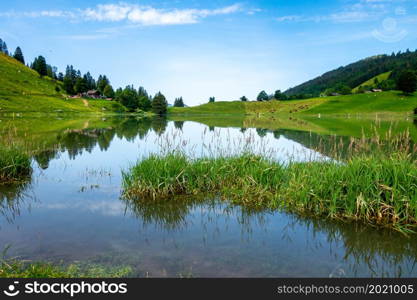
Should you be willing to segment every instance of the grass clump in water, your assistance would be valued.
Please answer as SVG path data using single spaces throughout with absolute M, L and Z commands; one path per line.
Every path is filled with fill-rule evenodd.
M 51 263 L 41 262 L 31 263 L 14 259 L 12 260 L 2 260 L 0 264 L 0 278 L 114 278 L 127 277 L 132 273 L 132 269 L 129 267 L 123 267 L 113 268 L 96 265 L 91 265 L 83 266 L 79 264 L 72 264 L 65 266 L 55 265 Z
M 123 174 L 124 197 L 131 199 L 153 199 L 178 195 L 215 193 L 236 204 L 254 207 L 263 207 L 275 209 L 281 208 L 298 213 L 344 220 L 359 220 L 372 225 L 391 227 L 403 232 L 417 231 L 417 164 L 410 147 L 394 139 L 388 142 L 383 142 L 379 139 L 369 140 L 359 139 L 351 142 L 351 152 L 342 160 L 334 160 L 280 163 L 264 157 L 248 153 L 226 157 L 210 157 L 190 159 L 180 152 L 161 155 L 152 155 L 136 164 Z M 397 145 L 397 151 L 385 152 L 388 143 Z M 340 157 L 336 147 L 334 157 Z M 373 143 L 365 147 L 364 143 Z M 357 150 L 361 147 L 368 150 Z
M 31 162 L 29 156 L 25 154 L 21 151 L 15 148 L 6 148 L 0 147 L 0 185 L 24 180 L 30 175 L 31 171 Z

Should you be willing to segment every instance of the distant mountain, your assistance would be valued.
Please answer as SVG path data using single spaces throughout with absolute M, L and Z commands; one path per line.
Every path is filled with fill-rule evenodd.
M 331 71 L 295 87 L 289 89 L 284 93 L 288 96 L 302 95 L 312 97 L 318 96 L 327 89 L 336 87 L 341 84 L 346 85 L 352 89 L 380 74 L 392 71 L 389 79 L 395 80 L 398 75 L 400 70 L 406 68 L 417 70 L 417 49 L 414 53 L 408 50 L 404 53 L 398 52 L 400 53 L 389 55 L 381 55 L 370 57 L 337 69 Z

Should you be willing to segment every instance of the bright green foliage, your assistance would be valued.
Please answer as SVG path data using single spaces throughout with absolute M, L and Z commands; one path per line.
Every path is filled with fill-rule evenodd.
M 168 105 L 167 101 L 164 95 L 160 92 L 156 94 L 152 101 L 152 110 L 155 114 L 160 115 L 164 115 L 167 113 L 167 109 Z
M 104 266 L 95 264 L 83 264 L 79 263 L 75 264 L 71 264 L 66 266 L 54 265 L 50 263 L 37 262 L 35 263 L 29 263 L 16 260 L 11 260 L 5 261 L 3 258 L 0 263 L 0 278 L 116 278 L 127 277 L 132 273 L 132 269 L 128 266 L 116 267 L 118 268 Z
M 204 104 L 199 106 L 182 108 L 170 108 L 169 112 L 175 114 L 234 114 L 238 115 L 265 114 L 310 114 L 314 115 L 321 114 L 333 115 L 360 114 L 383 113 L 412 113 L 417 106 L 417 96 L 413 95 L 406 97 L 401 93 L 394 91 L 386 92 L 366 94 L 355 94 L 343 96 L 325 97 L 315 98 L 303 100 L 283 101 L 253 102 L 243 102 L 239 101 L 229 102 L 220 102 Z
M 130 111 L 135 111 L 138 107 L 138 96 L 137 92 L 134 88 L 133 86 L 127 86 L 123 91 L 117 94 L 117 96 L 116 100 L 118 101 Z
M 138 108 L 143 111 L 150 111 L 152 107 L 151 99 L 150 98 L 147 92 L 143 87 L 139 87 L 138 92 Z
M 30 174 L 32 170 L 31 165 L 29 157 L 21 151 L 17 149 L 13 148 L 7 149 L 0 146 L 0 185 L 5 183 L 9 183 L 14 181 L 18 181 L 26 179 Z
M 304 162 L 291 162 L 285 165 L 251 154 L 245 154 L 228 157 L 211 157 L 190 159 L 181 153 L 168 154 L 164 156 L 153 155 L 139 162 L 123 175 L 124 197 L 132 199 L 136 197 L 152 199 L 177 195 L 204 193 L 217 193 L 236 204 L 255 207 L 283 208 L 298 213 L 305 213 L 337 219 L 359 220 L 371 224 L 391 227 L 406 232 L 417 230 L 417 170 L 416 161 L 403 150 L 386 154 L 371 152 L 367 154 L 356 153 L 342 163 L 336 161 Z
M 110 98 L 114 98 L 115 94 L 113 89 L 111 85 L 107 85 L 104 89 L 103 94 L 105 97 Z
M 107 85 L 110 85 L 110 81 L 109 80 L 106 76 L 107 75 L 100 75 L 97 81 L 97 88 L 100 92 L 102 94 L 104 93 L 104 89 L 105 89 Z

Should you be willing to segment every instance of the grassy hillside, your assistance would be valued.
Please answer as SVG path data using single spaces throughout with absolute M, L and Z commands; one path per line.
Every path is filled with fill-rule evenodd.
M 121 110 L 122 107 L 116 103 L 103 100 L 96 100 L 88 101 L 80 99 L 70 99 L 64 94 L 61 83 L 47 77 L 42 78 L 34 71 L 12 58 L 0 53 L 0 113 L 25 112 L 41 112 L 45 113 L 68 112 L 97 112 Z
M 320 105 L 306 111 L 307 113 L 312 114 L 359 114 L 384 113 L 411 113 L 417 106 L 417 95 L 415 94 L 411 96 L 405 96 L 399 92 L 393 91 L 391 92 L 387 92 L 367 94 L 360 94 L 344 96 L 331 97 L 327 97 L 325 101 Z
M 388 80 L 390 76 L 393 73 L 390 71 L 378 75 L 364 82 L 358 86 L 353 89 L 352 92 L 355 93 L 362 87 L 370 86 L 373 87 L 375 86 L 375 80 L 379 81 L 377 82 L 382 82 Z
M 192 114 L 244 114 L 248 115 L 281 114 L 317 114 L 338 115 L 349 114 L 398 113 L 411 114 L 417 106 L 417 95 L 407 96 L 402 95 L 400 92 L 393 91 L 387 92 L 367 94 L 358 94 L 343 96 L 315 98 L 304 100 L 282 101 L 252 102 L 218 102 L 206 104 L 200 106 L 183 108 L 170 108 L 169 114 L 193 115 Z
M 169 112 L 175 114 L 192 114 L 196 113 L 201 114 L 241 114 L 245 112 L 245 107 L 244 102 L 233 101 L 235 102 L 216 102 L 204 104 L 199 106 L 191 107 L 187 107 L 181 108 L 173 107 L 169 108 Z
M 387 72 L 392 71 L 391 78 L 395 80 L 397 78 L 400 71 L 406 68 L 417 70 L 417 51 L 414 52 L 408 51 L 407 52 L 389 55 L 379 55 L 367 58 L 348 65 L 343 67 L 340 67 L 290 89 L 284 92 L 289 96 L 298 95 L 303 95 L 318 96 L 328 88 L 333 88 L 339 84 L 343 84 L 348 86 L 353 89 L 364 82 L 380 74 Z

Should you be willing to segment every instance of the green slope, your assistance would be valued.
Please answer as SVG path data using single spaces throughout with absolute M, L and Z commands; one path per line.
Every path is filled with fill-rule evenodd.
M 99 112 L 121 110 L 123 109 L 119 104 L 103 100 L 96 100 L 88 101 L 80 99 L 69 99 L 63 92 L 61 83 L 47 77 L 41 78 L 38 73 L 12 58 L 0 53 L 0 113 L 33 112 L 49 113 L 64 112 Z M 60 89 L 57 92 L 56 88 Z
M 382 82 L 388 80 L 388 79 L 392 73 L 392 71 L 390 71 L 378 75 L 364 82 L 353 89 L 352 92 L 355 93 L 362 87 L 369 86 L 373 87 L 375 85 L 375 81 L 377 78 L 378 82 Z
M 216 102 L 204 104 L 199 106 L 191 107 L 186 107 L 182 108 L 174 107 L 169 108 L 169 112 L 173 114 L 196 114 L 194 113 L 203 114 L 245 114 L 245 106 L 243 102 L 234 101 L 232 102 L 223 102 Z
M 288 96 L 303 95 L 318 96 L 328 88 L 333 88 L 340 84 L 346 85 L 353 89 L 364 82 L 380 74 L 387 72 L 392 71 L 391 79 L 395 80 L 403 69 L 410 69 L 417 70 L 417 51 L 407 51 L 403 53 L 388 55 L 379 55 L 367 58 L 325 73 L 320 76 L 289 89 L 285 92 Z
M 417 95 L 415 94 L 411 96 L 405 96 L 397 91 L 390 91 L 392 92 L 387 92 L 367 94 L 357 94 L 345 96 L 329 97 L 321 104 L 305 112 L 311 114 L 330 114 L 334 115 L 339 114 L 360 114 L 383 113 L 400 113 L 411 114 L 417 106 Z
M 391 114 L 396 113 L 411 114 L 417 106 L 417 95 L 405 96 L 397 91 L 367 94 L 357 94 L 342 96 L 315 98 L 304 100 L 282 101 L 252 102 L 220 102 L 210 103 L 194 107 L 182 108 L 171 108 L 168 112 L 172 115 L 214 114 L 218 115 L 225 114 L 256 115 L 295 114 L 317 114 L 332 115 L 355 114 L 367 114 L 380 113 Z

